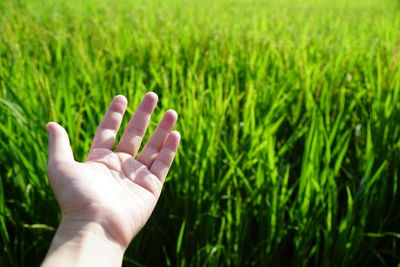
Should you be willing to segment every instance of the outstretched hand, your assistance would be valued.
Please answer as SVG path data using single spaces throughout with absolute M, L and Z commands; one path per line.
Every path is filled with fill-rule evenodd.
M 118 131 L 128 102 L 124 96 L 119 95 L 114 98 L 98 128 L 86 161 L 82 163 L 75 161 L 70 147 L 68 135 L 61 126 L 53 122 L 47 125 L 49 136 L 49 158 L 48 171 L 50 182 L 62 212 L 62 221 L 58 232 L 62 237 L 59 241 L 54 240 L 48 255 L 68 241 L 71 232 L 76 231 L 97 236 L 102 236 L 113 243 L 114 247 L 123 252 L 133 238 L 145 224 L 150 216 L 160 195 L 164 181 L 171 165 L 180 141 L 180 136 L 178 132 L 172 130 L 177 120 L 177 113 L 172 110 L 168 110 L 151 137 L 137 156 L 142 141 L 158 99 L 155 93 L 147 93 L 133 116 L 126 127 L 115 151 L 113 151 Z

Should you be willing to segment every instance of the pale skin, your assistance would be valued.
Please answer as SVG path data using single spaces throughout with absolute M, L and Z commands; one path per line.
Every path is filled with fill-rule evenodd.
M 115 150 L 116 137 L 127 105 L 126 97 L 120 95 L 116 96 L 111 103 L 95 134 L 87 159 L 83 163 L 75 161 L 71 149 L 67 132 L 61 126 L 54 122 L 48 123 L 46 127 L 49 135 L 49 152 L 48 173 L 50 182 L 62 212 L 62 219 L 42 266 L 121 266 L 124 252 L 129 244 L 149 219 L 160 195 L 164 181 L 172 163 L 180 141 L 180 134 L 172 130 L 177 120 L 177 113 L 171 109 L 167 111 L 148 141 L 138 153 L 152 113 L 156 105 L 158 98 L 155 93 L 147 93 L 129 122 Z

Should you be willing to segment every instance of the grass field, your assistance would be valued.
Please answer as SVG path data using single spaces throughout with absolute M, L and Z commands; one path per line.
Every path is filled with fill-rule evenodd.
M 400 261 L 400 4 L 393 0 L 371 1 L 304 1 L 222 0 L 212 1 L 166 0 L 31 1 L 1 0 L 0 8 L 0 266 L 36 266 L 43 259 L 60 218 L 59 210 L 46 177 L 47 145 L 46 122 L 56 120 L 68 130 L 76 159 L 84 160 L 97 125 L 114 94 L 124 94 L 130 102 L 128 111 L 131 115 L 145 92 L 154 91 L 159 95 L 160 103 L 150 128 L 154 129 L 164 110 L 171 107 L 179 113 L 178 129 L 182 136 L 182 144 L 156 209 L 146 227 L 130 246 L 125 257 L 125 266 L 396 266 Z

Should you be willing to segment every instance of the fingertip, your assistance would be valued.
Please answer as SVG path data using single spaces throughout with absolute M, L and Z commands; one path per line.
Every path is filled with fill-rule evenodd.
M 48 122 L 45 126 L 46 130 L 48 131 L 51 126 L 52 122 Z
M 158 95 L 153 92 L 150 92 L 146 93 L 140 105 L 140 110 L 141 110 L 149 114 L 151 114 L 153 111 L 156 105 L 158 100 Z
M 69 144 L 69 140 L 68 135 L 66 131 L 62 126 L 55 122 L 50 122 L 46 124 L 46 128 L 49 134 L 48 138 L 49 152 L 49 160 L 52 161 L 57 160 L 55 161 L 68 160 L 73 160 L 73 155 Z
M 52 133 L 54 130 L 58 125 L 57 123 L 53 122 L 48 122 L 45 127 L 48 133 Z
M 179 132 L 175 130 L 171 132 L 170 135 L 171 135 L 176 139 L 178 139 L 178 142 L 181 138 L 181 136 Z
M 55 122 L 50 122 L 46 124 L 46 129 L 50 137 L 58 138 L 59 137 L 68 138 L 68 135 L 66 131 L 62 126 Z
M 115 96 L 111 103 L 110 108 L 110 110 L 115 111 L 122 114 L 124 113 L 127 105 L 127 100 L 125 96 L 121 95 L 116 95 L 118 96 Z
M 166 111 L 166 115 L 167 114 L 176 120 L 178 119 L 178 114 L 175 110 L 171 109 L 170 109 Z
M 116 95 L 114 98 L 114 101 L 117 101 L 123 103 L 127 103 L 127 99 L 124 95 L 118 94 L 120 95 Z
M 158 95 L 154 92 L 147 92 L 145 95 L 145 97 L 151 99 L 155 102 L 159 101 L 158 100 Z
M 168 131 L 168 132 L 171 131 L 175 124 L 178 118 L 176 111 L 172 110 L 167 110 L 164 115 L 163 118 L 160 123 L 159 126 L 160 127 Z
M 166 146 L 170 148 L 175 151 L 176 151 L 179 145 L 181 137 L 180 133 L 177 131 L 172 131 L 169 135 L 165 144 L 165 146 Z

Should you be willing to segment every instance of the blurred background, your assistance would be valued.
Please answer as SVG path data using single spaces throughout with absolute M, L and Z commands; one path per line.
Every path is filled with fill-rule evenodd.
M 131 244 L 124 258 L 124 266 L 396 266 L 400 261 L 400 2 L 393 0 L 338 1 L 194 0 L 89 0 L 85 1 L 1 0 L 0 8 L 0 266 L 38 266 L 44 258 L 60 219 L 60 212 L 47 180 L 47 136 L 44 126 L 49 121 L 56 121 L 66 128 L 77 160 L 85 160 L 95 130 L 111 99 L 117 94 L 124 94 L 129 100 L 128 115 L 132 114 L 145 92 L 154 90 L 161 98 L 147 137 L 168 107 L 177 110 L 180 117 L 177 127 L 182 136 L 182 144 L 156 209 L 147 225 Z

